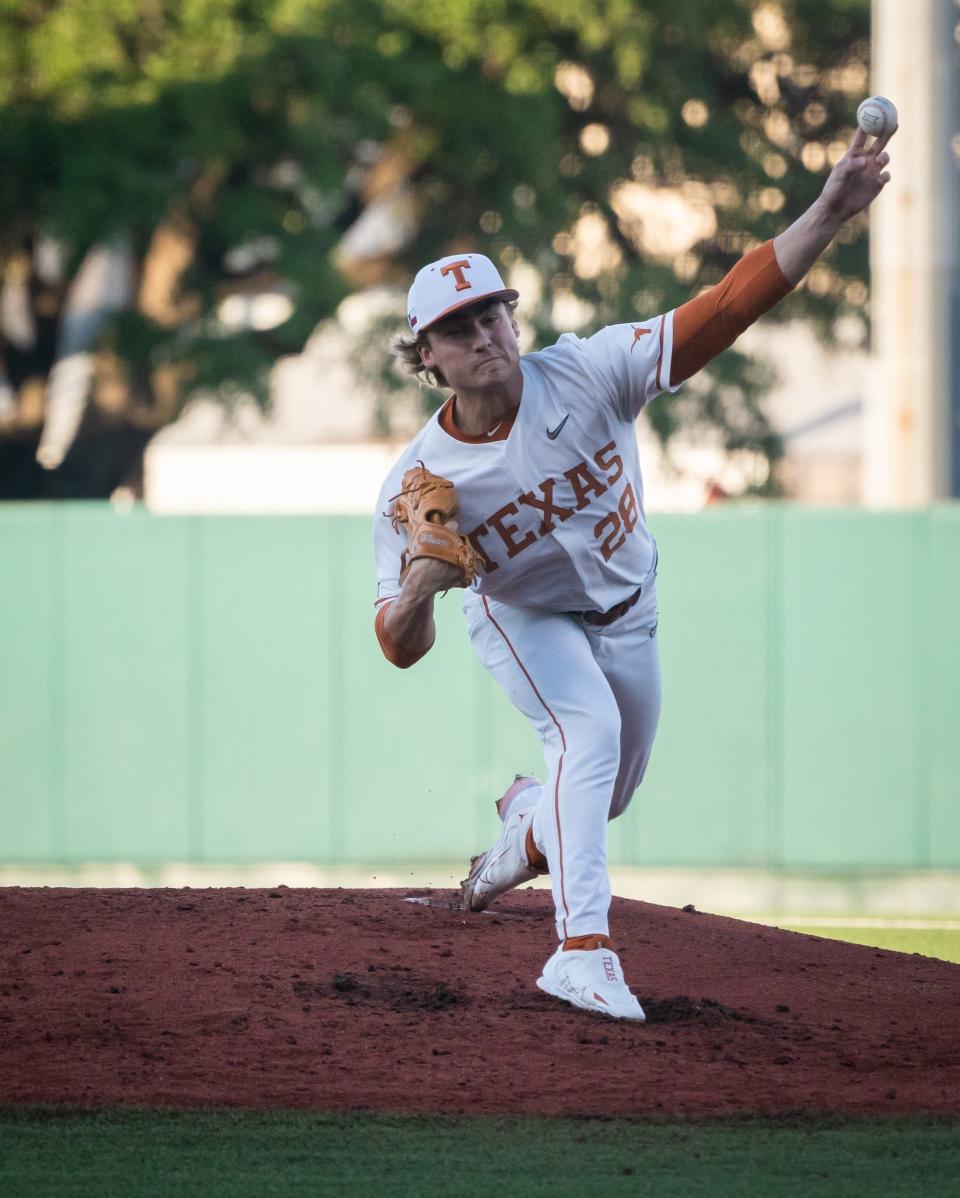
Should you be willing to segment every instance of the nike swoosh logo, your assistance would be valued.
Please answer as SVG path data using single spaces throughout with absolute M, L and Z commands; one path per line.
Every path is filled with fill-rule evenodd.
M 563 428 L 569 417 L 569 413 L 567 413 L 555 429 L 546 428 L 547 435 L 551 440 L 555 439 Z

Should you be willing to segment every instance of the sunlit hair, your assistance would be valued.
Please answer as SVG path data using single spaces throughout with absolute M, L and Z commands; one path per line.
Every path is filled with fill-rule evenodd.
M 443 388 L 449 386 L 439 368 L 425 366 L 421 356 L 421 346 L 428 342 L 431 329 L 419 334 L 398 334 L 391 342 L 391 350 L 398 360 L 404 373 L 437 388 Z M 516 300 L 507 301 L 493 298 L 479 302 L 470 308 L 478 314 L 497 303 L 502 303 L 512 315 L 518 305 Z M 445 322 L 439 322 L 435 329 Z M 462 315 L 462 310 L 456 314 Z

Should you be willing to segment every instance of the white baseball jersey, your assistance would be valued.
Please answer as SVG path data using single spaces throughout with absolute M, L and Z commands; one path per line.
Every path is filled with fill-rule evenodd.
M 380 493 L 375 520 L 375 547 L 378 577 L 378 606 L 399 595 L 400 558 L 407 536 L 393 529 L 388 514 L 406 470 L 422 460 L 427 469 L 454 482 L 460 507 L 458 523 L 482 557 L 482 569 L 472 588 L 482 595 L 517 606 L 557 612 L 606 611 L 633 594 L 651 570 L 656 550 L 644 520 L 642 483 L 634 421 L 645 404 L 662 390 L 670 390 L 673 312 L 641 323 L 607 326 L 586 340 L 566 333 L 551 347 L 520 357 L 523 384 L 520 405 L 508 436 L 463 437 L 437 412 L 414 438 L 388 476 Z

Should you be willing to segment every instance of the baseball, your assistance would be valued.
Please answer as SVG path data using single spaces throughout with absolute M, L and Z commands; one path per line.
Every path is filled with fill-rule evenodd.
M 896 108 L 890 100 L 882 96 L 874 96 L 864 100 L 859 106 L 857 112 L 857 122 L 860 129 L 870 135 L 877 137 L 883 136 L 893 132 L 898 127 L 898 116 Z

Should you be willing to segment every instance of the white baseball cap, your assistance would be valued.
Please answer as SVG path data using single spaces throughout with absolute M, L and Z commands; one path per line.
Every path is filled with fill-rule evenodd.
M 518 292 L 505 286 L 497 269 L 490 259 L 480 254 L 467 253 L 447 256 L 422 268 L 416 275 L 408 295 L 408 322 L 412 331 L 418 334 L 459 309 L 484 299 L 495 298 L 511 301 L 518 298 Z

